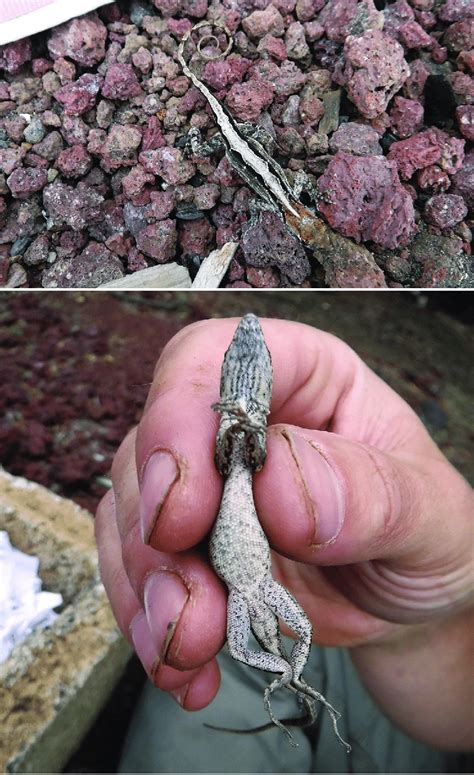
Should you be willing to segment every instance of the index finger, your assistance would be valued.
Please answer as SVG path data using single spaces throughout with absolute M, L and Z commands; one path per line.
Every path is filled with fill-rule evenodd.
M 141 518 L 144 541 L 163 551 L 182 551 L 200 542 L 209 530 L 217 514 L 222 490 L 222 481 L 215 468 L 213 460 L 218 418 L 210 408 L 218 399 L 222 360 L 238 324 L 238 319 L 206 320 L 185 328 L 167 345 L 158 363 L 144 414 L 137 431 L 136 459 L 141 495 Z M 380 429 L 390 427 L 389 443 L 395 443 L 397 433 L 403 433 L 403 416 L 413 422 L 413 412 L 361 360 L 351 348 L 332 335 L 302 324 L 279 320 L 261 320 L 263 331 L 273 360 L 274 386 L 269 423 L 288 423 L 311 429 L 329 429 L 359 441 L 368 441 L 374 430 L 387 443 Z

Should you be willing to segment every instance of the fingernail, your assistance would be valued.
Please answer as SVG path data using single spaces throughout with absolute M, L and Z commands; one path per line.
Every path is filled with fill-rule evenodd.
M 139 611 L 133 619 L 130 625 L 130 633 L 134 649 L 144 668 L 148 675 L 152 677 L 157 659 L 157 652 L 153 640 L 152 634 L 147 621 L 144 611 Z
M 337 474 L 320 451 L 313 444 L 297 434 L 290 432 L 291 442 L 297 457 L 297 462 L 312 509 L 312 514 L 315 525 L 315 544 L 324 544 L 332 542 L 338 535 L 343 525 L 345 510 L 345 500 L 342 482 Z
M 167 496 L 173 485 L 179 476 L 179 469 L 173 456 L 170 452 L 163 450 L 154 453 L 147 462 L 142 480 L 139 511 L 143 541 L 148 544 L 155 525 Z
M 183 706 L 190 684 L 188 683 L 176 689 L 170 691 L 171 696 L 177 701 L 180 706 Z
M 144 591 L 144 600 L 146 617 L 156 652 L 162 661 L 166 661 L 166 654 L 178 622 L 181 613 L 189 597 L 187 588 L 176 574 L 164 571 L 153 573 L 146 581 Z

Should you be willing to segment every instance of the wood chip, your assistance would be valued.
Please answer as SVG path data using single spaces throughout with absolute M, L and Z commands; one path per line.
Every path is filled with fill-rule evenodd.
M 238 246 L 237 242 L 228 242 L 220 248 L 213 251 L 205 258 L 201 265 L 192 285 L 192 289 L 207 289 L 218 288 L 223 278 L 226 273 Z
M 185 267 L 181 266 L 176 263 L 170 263 L 151 267 L 103 284 L 99 286 L 99 289 L 124 289 L 137 290 L 146 289 L 191 288 L 191 279 L 188 271 Z

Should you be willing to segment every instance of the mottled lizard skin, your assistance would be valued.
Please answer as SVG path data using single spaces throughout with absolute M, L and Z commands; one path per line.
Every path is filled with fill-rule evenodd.
M 304 611 L 287 589 L 275 581 L 271 574 L 271 555 L 268 540 L 260 524 L 254 503 L 252 485 L 253 473 L 260 470 L 265 462 L 267 417 L 270 411 L 273 375 L 271 358 L 258 319 L 251 313 L 242 318 L 224 358 L 221 377 L 220 402 L 212 407 L 222 415 L 216 441 L 216 464 L 225 481 L 220 509 L 210 537 L 210 559 L 216 572 L 229 588 L 227 632 L 228 647 L 232 657 L 250 666 L 279 675 L 264 692 L 264 705 L 272 721 L 254 730 L 228 730 L 224 731 L 254 732 L 269 728 L 275 723 L 285 733 L 292 744 L 296 744 L 286 725 L 312 724 L 316 717 L 316 701 L 322 702 L 330 713 L 336 734 L 344 745 L 337 728 L 338 713 L 321 694 L 304 682 L 302 675 L 311 648 L 312 626 Z M 270 695 L 282 686 L 295 693 L 306 713 L 305 717 L 281 721 L 274 715 L 270 703 Z M 279 619 L 295 632 L 297 639 L 288 658 L 281 641 Z M 252 650 L 247 646 L 251 631 L 261 647 L 261 651 Z

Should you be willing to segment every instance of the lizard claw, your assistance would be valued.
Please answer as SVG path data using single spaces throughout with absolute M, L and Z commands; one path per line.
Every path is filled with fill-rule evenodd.
M 335 201 L 333 197 L 334 191 L 330 189 L 329 189 L 325 192 L 323 192 L 319 191 L 319 197 L 318 195 L 319 200 L 324 202 L 326 204 L 330 205 L 334 205 Z

